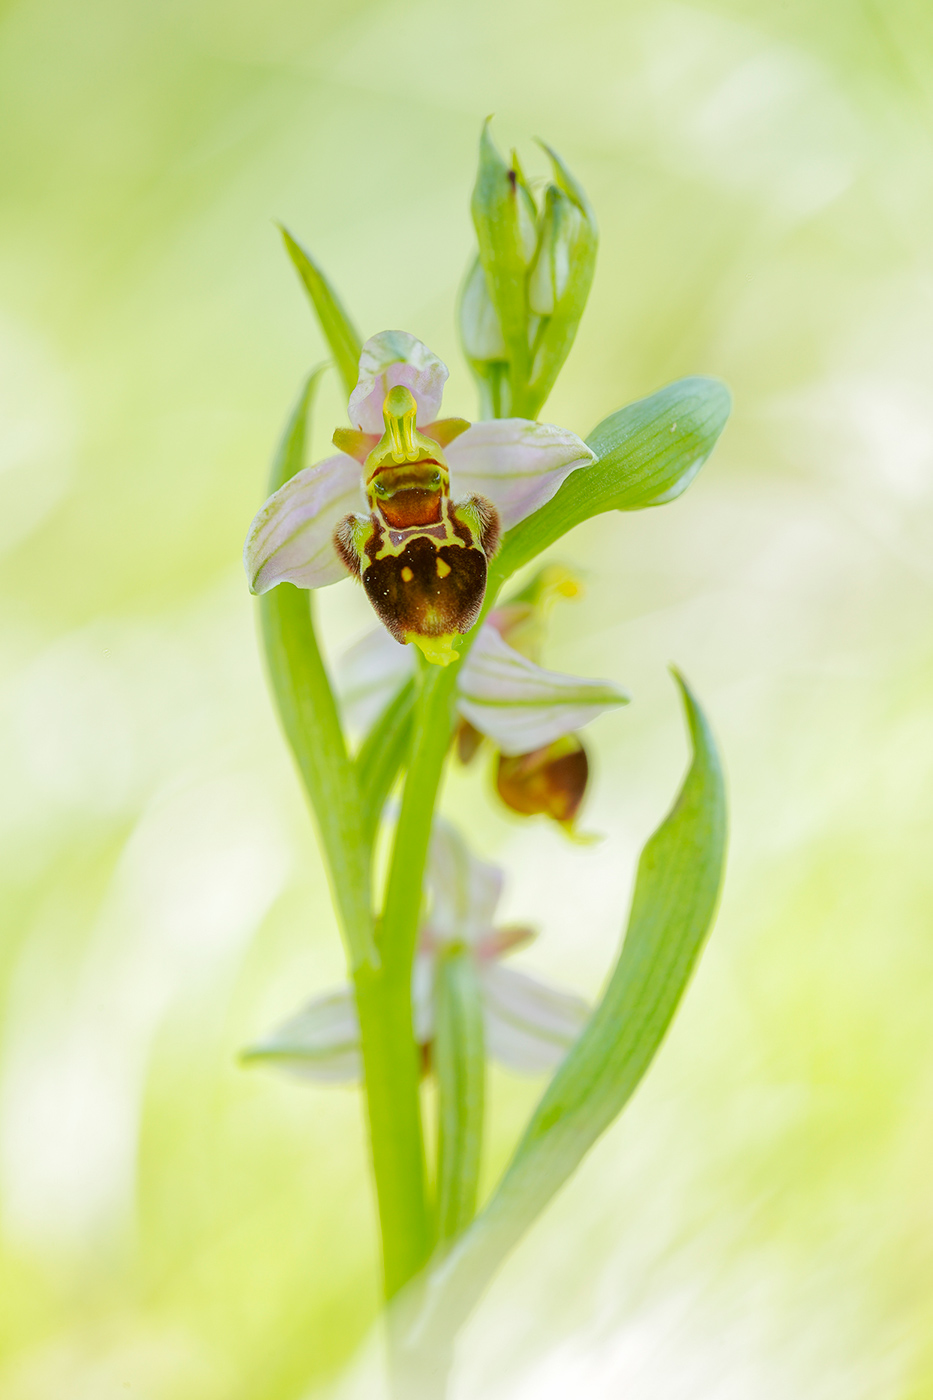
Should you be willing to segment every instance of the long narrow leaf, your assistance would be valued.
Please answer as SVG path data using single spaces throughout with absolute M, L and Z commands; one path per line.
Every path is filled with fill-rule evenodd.
M 465 948 L 450 948 L 438 958 L 436 970 L 434 1062 L 438 1088 L 437 1235 L 442 1246 L 458 1236 L 475 1215 L 482 1144 L 485 1088 L 485 1051 L 481 992 L 474 957 Z
M 352 392 L 357 383 L 361 344 L 359 335 L 327 279 L 311 258 L 285 227 L 279 225 L 287 252 L 308 294 L 318 318 L 320 325 L 348 394 Z
M 316 819 L 326 856 L 335 901 L 353 968 L 377 962 L 372 927 L 368 850 L 354 768 L 349 758 L 335 702 L 313 626 L 310 593 L 283 582 L 259 599 L 259 608 L 267 668 L 280 719 L 302 777 Z M 309 378 L 295 406 L 270 470 L 270 487 L 275 490 L 303 467 L 310 405 L 319 371 Z
M 668 502 L 685 490 L 713 449 L 729 415 L 731 400 L 727 387 L 715 378 L 693 377 L 676 381 L 649 397 L 626 406 L 602 422 L 589 436 L 586 444 L 597 454 L 597 461 L 572 473 L 549 502 L 509 531 L 492 569 L 503 579 L 573 528 L 592 516 L 611 510 L 635 510 Z
M 411 742 L 415 696 L 414 680 L 410 678 L 389 701 L 363 741 L 355 762 L 362 809 L 364 835 L 369 845 L 374 840 L 385 803 L 408 754 Z
M 632 1096 L 658 1050 L 684 992 L 713 919 L 723 872 L 726 832 L 724 783 L 715 744 L 704 716 L 685 683 L 678 677 L 693 744 L 693 760 L 674 807 L 644 848 L 639 863 L 629 922 L 620 956 L 601 1002 L 547 1089 L 493 1197 L 472 1226 L 428 1280 L 415 1333 L 422 1338 L 433 1330 L 448 1335 L 465 1317 L 499 1265 Z

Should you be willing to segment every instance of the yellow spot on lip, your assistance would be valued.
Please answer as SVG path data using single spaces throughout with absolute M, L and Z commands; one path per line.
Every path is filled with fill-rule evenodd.
M 413 571 L 407 565 L 401 569 L 401 577 L 404 583 L 412 582 L 413 577 Z
M 442 579 L 448 576 L 451 572 L 451 566 L 444 561 L 440 556 L 438 556 L 436 565 L 438 577 Z
M 428 662 L 445 667 L 458 658 L 453 643 L 459 640 L 459 635 L 455 633 L 445 634 L 438 636 L 428 636 L 409 631 L 405 637 L 406 643 L 414 644 L 421 650 Z

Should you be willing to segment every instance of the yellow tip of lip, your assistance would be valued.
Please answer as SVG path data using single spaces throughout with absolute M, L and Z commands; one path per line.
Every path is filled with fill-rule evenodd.
M 406 635 L 406 642 L 417 646 L 421 651 L 429 663 L 445 667 L 458 658 L 458 654 L 454 647 L 454 643 L 459 640 L 459 634 L 445 634 L 438 636 L 425 636 L 409 631 Z
M 572 843 L 579 846 L 588 846 L 601 843 L 605 838 L 603 833 L 582 832 L 575 827 L 573 821 L 562 821 L 558 823 Z

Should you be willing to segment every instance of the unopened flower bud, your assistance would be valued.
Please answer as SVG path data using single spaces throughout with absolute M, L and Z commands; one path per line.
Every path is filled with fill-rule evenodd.
M 552 316 L 564 297 L 578 250 L 586 241 L 583 217 L 578 207 L 556 185 L 550 184 L 547 188 L 536 257 L 529 281 L 528 296 L 530 310 L 539 316 Z
M 534 359 L 530 373 L 533 403 L 540 404 L 546 398 L 571 348 L 588 297 L 594 274 L 598 235 L 594 216 L 584 192 L 555 153 L 545 146 L 552 163 L 553 179 L 546 192 L 536 258 L 528 282 L 528 305 L 532 313 L 543 318 L 536 336 Z
M 526 383 L 529 355 L 527 324 L 526 280 L 528 267 L 535 253 L 537 216 L 534 201 L 518 163 L 507 166 L 492 141 L 486 123 L 481 138 L 477 178 L 471 202 L 471 208 L 486 286 L 500 326 L 512 377 L 518 383 Z
M 474 362 L 508 361 L 508 355 L 497 314 L 489 294 L 485 274 L 478 256 L 466 278 L 460 304 L 460 329 L 463 348 L 467 359 Z
M 507 174 L 515 189 L 519 243 L 525 267 L 530 266 L 535 257 L 539 241 L 538 230 L 538 209 L 520 163 L 517 151 L 513 149 L 511 167 Z

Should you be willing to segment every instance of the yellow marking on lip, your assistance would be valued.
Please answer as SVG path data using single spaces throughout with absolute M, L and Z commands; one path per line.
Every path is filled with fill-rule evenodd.
M 436 563 L 437 576 L 442 579 L 447 577 L 451 572 L 451 566 L 439 556 L 438 557 Z
M 458 659 L 458 655 L 454 648 L 456 643 L 460 641 L 459 635 L 451 633 L 438 636 L 426 636 L 410 631 L 405 634 L 406 643 L 413 644 L 419 648 L 429 662 L 443 667 Z
M 407 583 L 411 582 L 414 576 L 412 571 L 408 566 L 404 566 L 401 571 L 401 577 L 403 582 Z

